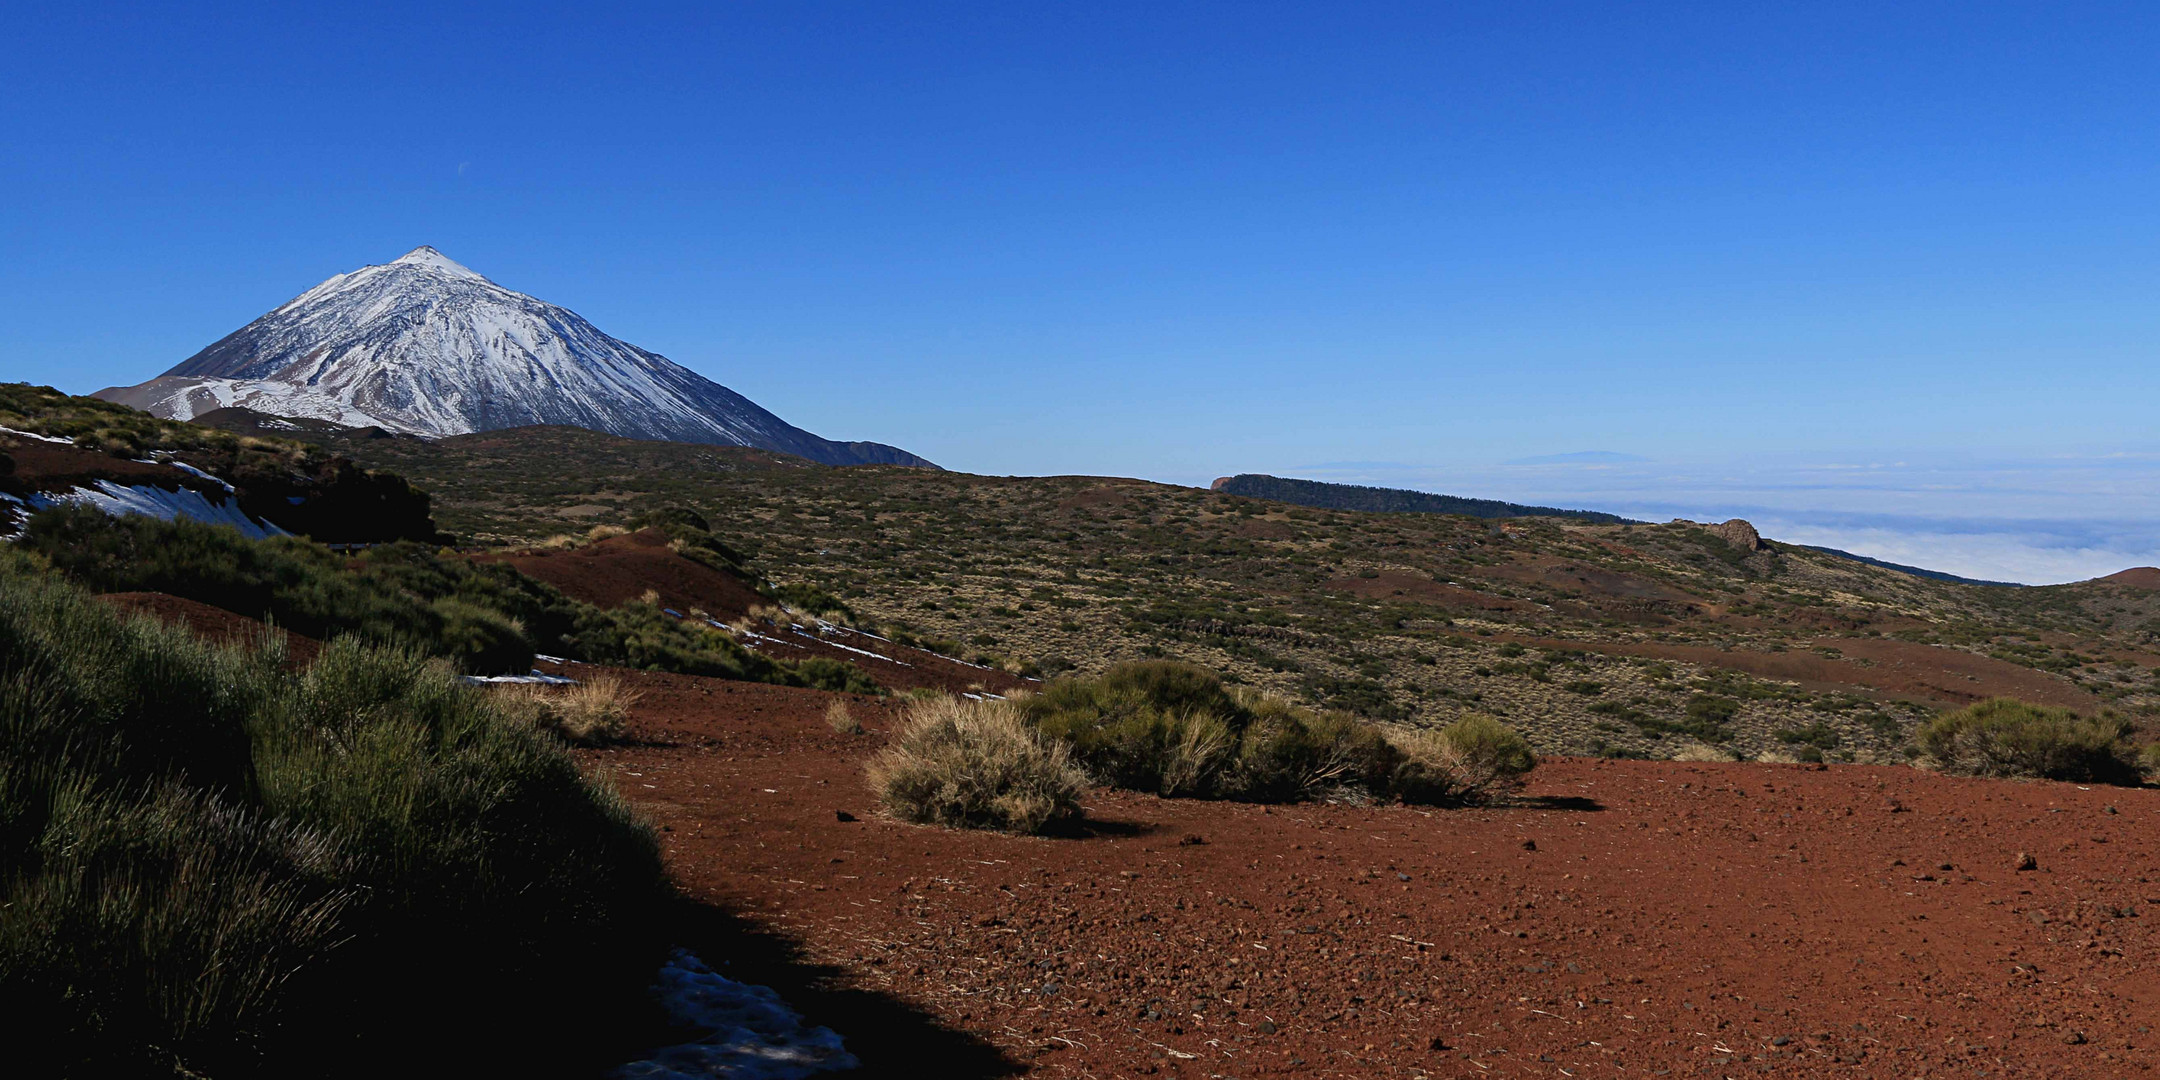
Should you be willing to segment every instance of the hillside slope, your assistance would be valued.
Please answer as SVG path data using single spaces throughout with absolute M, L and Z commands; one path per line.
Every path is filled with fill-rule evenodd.
M 431 490 L 445 526 L 485 544 L 523 544 L 676 505 L 695 509 L 775 580 L 823 588 L 887 631 L 960 647 L 964 659 L 1047 675 L 1158 655 L 1187 658 L 1254 685 L 1379 719 L 1429 726 L 1474 710 L 1500 714 L 1545 750 L 1659 757 L 1694 755 L 1902 761 L 1915 726 L 1936 710 L 2002 693 L 2082 709 L 2160 707 L 2160 593 L 2122 581 L 2015 590 L 1933 580 L 1782 544 L 1759 550 L 1694 524 L 1602 525 L 1554 520 L 1321 511 L 1142 481 L 1091 477 L 988 477 L 907 469 L 830 469 L 751 450 L 621 440 L 566 428 L 532 428 L 439 440 L 350 440 L 340 450 L 411 477 Z
M 1472 498 L 1415 491 L 1277 477 L 1263 474 L 1243 474 L 1216 479 L 1210 489 L 1227 494 L 1323 509 L 1369 512 L 1453 514 L 1480 518 L 1555 517 L 1617 525 L 1628 520 L 1609 513 L 1526 505 L 1496 500 Z

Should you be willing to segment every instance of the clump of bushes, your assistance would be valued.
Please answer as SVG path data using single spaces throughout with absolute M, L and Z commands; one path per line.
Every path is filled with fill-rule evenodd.
M 140 515 L 112 516 L 88 506 L 63 505 L 30 516 L 16 547 L 41 555 L 66 576 L 98 592 L 153 591 L 186 597 L 323 640 L 344 634 L 449 658 L 465 670 L 492 673 L 526 671 L 537 645 L 567 648 L 566 633 L 575 636 L 581 611 L 559 592 L 506 568 L 439 558 L 432 549 L 409 543 L 389 545 L 351 559 L 296 537 L 250 540 L 232 529 L 186 520 L 165 521 Z
M 892 744 L 871 761 L 868 777 L 882 810 L 903 821 L 957 828 L 985 828 L 1024 834 L 1038 833 L 1081 816 L 1079 798 L 1087 779 L 1072 763 L 1065 745 L 1038 732 L 1011 702 L 940 697 L 918 700 Z
M 1071 746 L 1074 759 L 1101 783 L 1171 796 L 1282 803 L 1338 796 L 1427 802 L 1471 801 L 1498 792 L 1535 765 L 1521 738 L 1490 718 L 1466 719 L 1436 736 L 1389 738 L 1380 727 L 1346 713 L 1313 711 L 1249 689 L 1227 687 L 1211 671 L 1172 661 L 1140 661 L 1117 666 L 1096 679 L 1058 679 L 1038 694 L 1022 699 L 1018 707 L 1045 734 Z M 1505 744 L 1494 729 L 1514 739 Z
M 2037 705 L 2007 698 L 1996 698 L 1938 716 L 1919 731 L 1919 745 L 1947 771 L 1971 775 L 2039 778 L 2091 783 L 2138 784 L 2143 775 L 2138 749 L 2132 741 L 2137 729 L 2130 721 L 2108 713 L 2086 718 L 2068 709 Z
M 66 576 L 98 592 L 153 591 L 186 597 L 322 640 L 347 635 L 449 659 L 463 670 L 481 673 L 523 673 L 537 652 L 616 666 L 861 693 L 878 693 L 876 683 L 854 666 L 822 657 L 788 664 L 746 650 L 724 632 L 667 614 L 653 598 L 606 610 L 575 600 L 503 563 L 472 562 L 411 541 L 386 544 L 347 557 L 297 537 L 250 540 L 234 530 L 187 520 L 164 521 L 139 515 L 113 517 L 91 507 L 66 505 L 32 514 L 15 546 L 42 556 Z
M 273 637 L 252 648 L 220 648 L 148 619 L 127 620 L 17 552 L 0 552 L 0 868 L 0 1014 L 35 1039 L 16 1048 L 17 1061 L 37 1075 L 194 1076 L 384 1075 L 426 1060 L 430 1071 L 551 1071 L 582 1051 L 561 1038 L 561 1003 L 575 1000 L 594 1033 L 626 1022 L 666 944 L 644 935 L 668 894 L 654 837 L 612 792 L 587 781 L 555 741 L 506 715 L 483 691 L 457 684 L 446 664 L 407 651 L 338 639 L 296 675 Z

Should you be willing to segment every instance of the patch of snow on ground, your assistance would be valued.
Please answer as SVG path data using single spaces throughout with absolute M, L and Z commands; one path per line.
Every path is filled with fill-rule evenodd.
M 818 641 L 828 647 L 840 649 L 908 667 L 913 666 L 904 662 L 872 651 L 861 649 L 816 637 L 804 632 L 801 628 L 797 627 L 794 632 L 803 637 Z
M 0 434 L 6 434 L 51 443 L 71 446 L 75 444 L 71 438 L 49 436 L 0 426 Z
M 214 502 L 200 492 L 189 489 L 168 490 L 152 486 L 124 486 L 109 480 L 99 480 L 95 488 L 76 487 L 72 492 L 57 495 L 33 494 L 28 499 L 29 506 L 39 510 L 63 503 L 81 503 L 93 506 L 109 515 L 139 514 L 168 521 L 184 518 L 209 524 L 233 527 L 249 538 L 262 539 L 276 535 L 289 535 L 284 529 L 249 517 L 233 502 L 222 500 Z
M 467 684 L 482 685 L 506 684 L 559 685 L 578 685 L 578 680 L 566 677 L 546 674 L 534 668 L 526 675 L 518 676 L 508 675 L 486 676 L 461 676 L 459 680 Z
M 724 1076 L 744 1080 L 794 1080 L 821 1072 L 857 1068 L 860 1062 L 844 1049 L 842 1038 L 826 1026 L 811 1027 L 770 988 L 737 982 L 717 973 L 688 951 L 678 949 L 659 972 L 652 990 L 677 1023 L 711 1032 L 698 1040 L 656 1050 L 649 1058 L 620 1066 L 608 1075 L 614 1080 L 691 1080 Z
M 174 460 L 175 461 L 153 462 L 165 464 L 199 478 L 213 482 L 219 485 L 229 494 L 236 493 L 236 489 L 232 484 L 225 480 L 187 463 Z M 295 498 L 287 500 L 296 504 L 302 500 Z

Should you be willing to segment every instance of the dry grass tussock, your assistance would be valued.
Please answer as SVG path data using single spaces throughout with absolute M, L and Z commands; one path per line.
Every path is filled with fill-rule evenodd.
M 958 828 L 985 828 L 1031 835 L 1082 815 L 1079 799 L 1087 778 L 1072 764 L 1066 746 L 1039 734 L 1010 702 L 943 697 L 919 701 L 891 745 L 870 762 L 868 781 L 885 813 L 904 821 Z
M 835 700 L 827 708 L 824 715 L 825 721 L 832 730 L 840 734 L 853 735 L 863 734 L 865 730 L 860 720 L 854 717 L 845 700 Z
M 1672 756 L 1673 761 L 1702 763 L 1719 762 L 1731 762 L 1736 760 L 1733 754 L 1720 748 L 1703 743 L 1693 743 L 1681 749 Z
M 1537 761 L 1525 738 L 1490 716 L 1472 713 L 1439 730 L 1390 731 L 1387 738 L 1401 758 L 1391 781 L 1394 794 L 1405 802 L 1439 804 L 1483 802 L 1516 791 Z
M 641 695 L 611 675 L 598 675 L 569 688 L 517 683 L 494 691 L 513 715 L 574 745 L 593 746 L 618 741 L 626 735 L 629 712 Z

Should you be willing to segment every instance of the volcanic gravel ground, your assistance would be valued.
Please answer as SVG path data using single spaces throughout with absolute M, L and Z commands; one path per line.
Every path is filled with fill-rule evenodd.
M 1046 840 L 899 825 L 874 815 L 861 770 L 901 707 L 884 699 L 850 698 L 869 735 L 836 735 L 821 718 L 832 697 L 816 691 L 624 672 L 643 692 L 631 744 L 585 754 L 661 827 L 670 864 L 685 888 L 792 942 L 842 990 L 886 996 L 1003 1049 L 1014 1068 L 1049 1076 L 2117 1076 L 2145 1074 L 2157 1057 L 2160 791 L 1955 779 L 1894 767 L 1547 760 L 1517 806 L 1449 811 L 1340 805 L 1252 806 L 1093 791 L 1088 835 Z M 901 1076 L 925 1064 L 865 1054 L 866 1071 Z M 809 1016 L 849 1035 L 850 1014 Z

